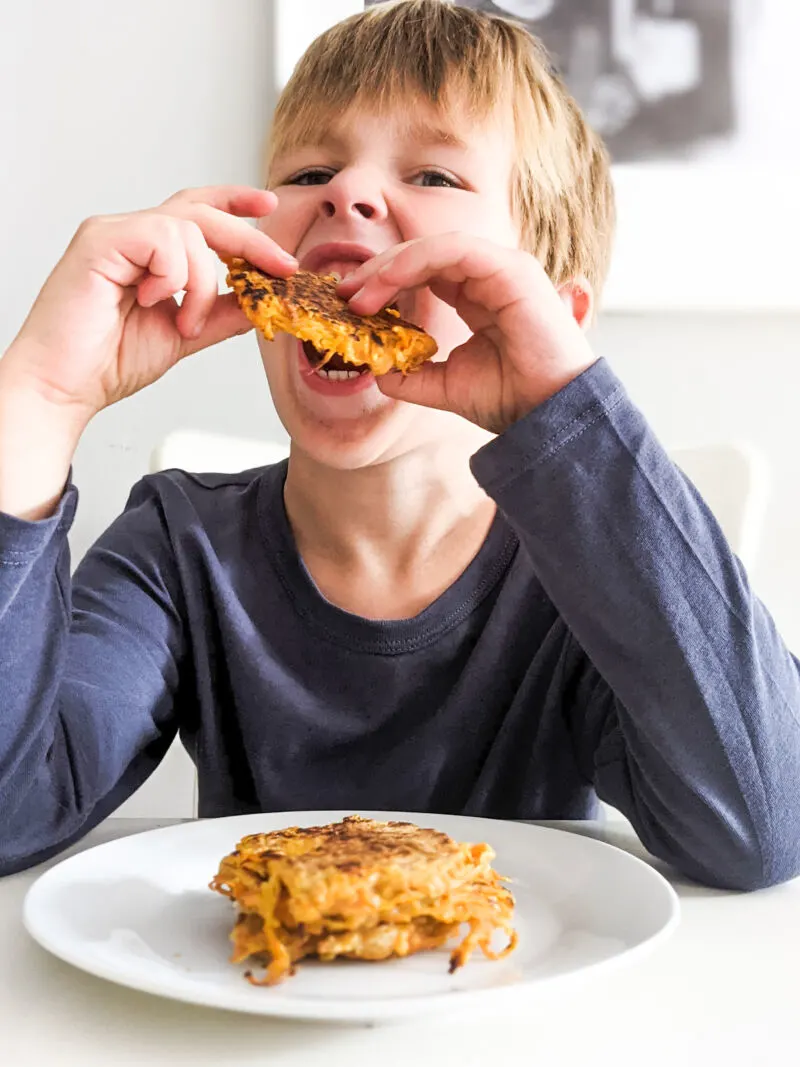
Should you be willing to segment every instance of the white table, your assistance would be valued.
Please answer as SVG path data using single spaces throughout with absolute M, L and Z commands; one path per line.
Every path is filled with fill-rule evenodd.
M 683 919 L 674 937 L 649 957 L 596 979 L 567 985 L 544 996 L 532 996 L 526 1012 L 442 1022 L 434 1020 L 373 1029 L 284 1022 L 193 1007 L 130 991 L 91 977 L 50 956 L 27 935 L 21 920 L 23 897 L 42 867 L 0 881 L 0 1063 L 9 1067 L 120 1067 L 149 1065 L 235 1067 L 276 1063 L 284 1067 L 359 1067 L 363 1064 L 452 1067 L 529 1064 L 544 1067 L 658 1067 L 661 1063 L 689 1067 L 769 1067 L 800 1062 L 800 881 L 751 895 L 728 894 L 699 888 L 670 877 L 681 898 Z M 603 839 L 647 858 L 626 825 L 555 824 Z M 113 818 L 89 835 L 75 850 L 167 823 Z

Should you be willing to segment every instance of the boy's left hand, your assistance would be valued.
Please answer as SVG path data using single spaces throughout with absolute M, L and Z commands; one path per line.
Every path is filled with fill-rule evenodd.
M 446 361 L 428 363 L 407 377 L 394 372 L 377 379 L 384 395 L 431 407 L 453 411 L 493 433 L 501 433 L 592 365 L 597 360 L 570 309 L 533 255 L 463 233 L 448 233 L 426 237 L 398 245 L 368 261 L 339 284 L 338 291 L 358 314 L 373 314 L 392 302 L 400 291 L 428 287 L 434 295 L 451 305 L 473 333 L 468 341 L 454 349 Z

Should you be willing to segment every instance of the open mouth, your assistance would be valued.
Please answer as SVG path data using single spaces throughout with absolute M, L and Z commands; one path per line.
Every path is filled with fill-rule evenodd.
M 342 297 L 334 280 L 302 267 L 287 279 L 272 277 L 243 260 L 234 260 L 227 278 L 240 306 L 251 323 L 271 342 L 278 332 L 295 338 L 295 371 L 310 389 L 327 396 L 347 396 L 376 387 L 375 377 L 394 372 L 405 374 L 415 370 L 437 353 L 437 343 L 431 335 L 402 315 L 405 293 L 394 305 L 371 314 L 359 314 Z M 410 303 L 416 299 L 409 293 Z
M 326 354 L 321 352 L 310 342 L 304 341 L 301 346 L 310 366 L 315 374 L 322 379 L 332 381 L 344 381 L 357 378 L 370 373 L 370 368 L 365 364 L 354 364 L 346 360 L 340 355 L 335 353 L 326 358 Z M 320 365 L 324 362 L 324 366 Z
M 369 364 L 354 362 L 352 358 L 345 359 L 341 354 L 324 352 L 319 349 L 310 341 L 301 342 L 303 352 L 313 373 L 324 380 L 331 381 L 345 381 L 355 379 L 371 373 L 373 369 Z M 394 313 L 399 315 L 397 305 L 393 304 L 388 306 Z

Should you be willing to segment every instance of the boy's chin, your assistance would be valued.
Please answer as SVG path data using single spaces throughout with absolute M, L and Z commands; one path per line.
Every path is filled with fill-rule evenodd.
M 363 414 L 361 418 L 322 420 L 308 416 L 285 420 L 284 424 L 295 449 L 319 464 L 335 470 L 352 471 L 380 465 L 408 454 L 432 442 L 437 436 L 438 413 L 397 402 L 392 402 L 381 410 Z
M 317 463 L 334 470 L 353 471 L 377 465 L 400 455 L 414 447 L 405 435 L 391 432 L 391 428 L 386 426 L 367 427 L 341 423 L 300 429 L 291 436 L 293 447 Z

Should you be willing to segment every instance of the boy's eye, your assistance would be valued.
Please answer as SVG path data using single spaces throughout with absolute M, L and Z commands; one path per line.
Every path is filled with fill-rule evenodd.
M 425 169 L 417 174 L 412 180 L 413 183 L 423 187 L 459 188 L 460 186 L 456 179 L 444 172 L 433 169 Z
M 334 175 L 334 172 L 321 168 L 309 168 L 289 178 L 285 183 L 289 185 L 310 186 L 323 185 L 328 183 Z

